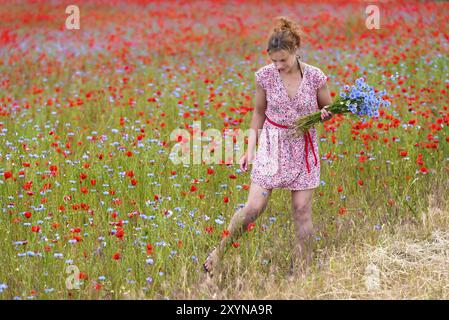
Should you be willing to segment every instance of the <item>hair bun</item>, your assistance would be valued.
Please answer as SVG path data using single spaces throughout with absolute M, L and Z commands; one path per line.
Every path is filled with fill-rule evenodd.
M 293 28 L 292 21 L 283 16 L 279 17 L 277 17 L 276 20 L 275 30 L 277 31 L 292 30 Z
M 272 29 L 268 40 L 268 44 L 267 51 L 283 49 L 292 52 L 296 50 L 300 47 L 301 43 L 301 39 L 302 31 L 299 25 L 292 19 L 288 17 L 284 16 L 277 16 L 274 21 L 274 25 Z

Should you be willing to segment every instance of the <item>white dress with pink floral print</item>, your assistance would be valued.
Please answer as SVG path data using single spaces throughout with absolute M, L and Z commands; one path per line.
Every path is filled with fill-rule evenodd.
M 297 118 L 319 110 L 317 99 L 317 90 L 326 83 L 327 77 L 319 68 L 303 63 L 303 78 L 294 98 L 290 98 L 283 83 L 279 72 L 273 63 L 261 68 L 255 72 L 256 81 L 263 87 L 266 93 L 267 107 L 265 113 L 266 119 L 260 132 L 260 137 L 254 160 L 252 164 L 251 181 L 267 189 L 282 188 L 293 190 L 299 190 L 312 189 L 318 187 L 320 182 L 320 160 L 316 128 L 309 129 L 309 135 L 302 135 L 296 138 L 291 136 L 293 130 L 277 126 L 291 126 Z

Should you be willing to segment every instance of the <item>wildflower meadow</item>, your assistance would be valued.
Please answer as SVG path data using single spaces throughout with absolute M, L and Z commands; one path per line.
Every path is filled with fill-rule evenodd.
M 449 298 L 447 259 L 449 239 L 449 81 L 448 77 L 449 3 L 442 1 L 375 1 L 378 24 L 372 27 L 366 1 L 117 1 L 81 1 L 0 1 L 0 299 L 244 299 Z M 294 238 L 290 191 L 275 189 L 266 210 L 226 254 L 223 275 L 212 280 L 206 278 L 202 265 L 212 245 L 228 234 L 226 228 L 234 212 L 245 204 L 251 182 L 249 172 L 240 171 L 237 155 L 245 149 L 248 139 L 237 134 L 248 129 L 254 107 L 255 84 L 254 71 L 271 62 L 265 50 L 271 21 L 277 15 L 288 15 L 301 25 L 304 33 L 300 59 L 324 71 L 332 98 L 358 98 L 348 90 L 361 77 L 386 101 L 364 119 L 341 113 L 316 126 L 319 134 L 320 186 L 313 192 L 314 258 L 307 277 L 287 280 Z

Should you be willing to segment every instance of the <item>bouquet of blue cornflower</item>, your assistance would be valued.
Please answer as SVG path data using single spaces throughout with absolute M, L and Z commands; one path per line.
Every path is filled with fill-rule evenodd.
M 346 85 L 332 104 L 325 108 L 333 114 L 351 113 L 351 115 L 358 117 L 364 116 L 375 117 L 379 117 L 379 106 L 389 107 L 390 102 L 382 98 L 386 95 L 386 91 L 375 92 L 374 88 L 365 83 L 363 78 L 360 78 L 355 81 L 355 85 L 351 86 Z M 294 136 L 296 137 L 306 132 L 321 120 L 321 112 L 319 111 L 300 118 L 296 120 L 292 127 L 294 130 Z

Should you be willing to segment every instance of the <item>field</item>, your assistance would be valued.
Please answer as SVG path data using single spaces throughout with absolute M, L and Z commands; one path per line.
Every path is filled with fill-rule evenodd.
M 449 210 L 449 122 L 448 39 L 449 4 L 445 2 L 379 1 L 380 29 L 369 29 L 365 26 L 367 2 L 247 1 L 78 1 L 25 1 L 14 3 L 0 1 L 0 28 L 0 299 L 380 299 L 449 299 Z M 246 203 L 250 181 L 248 172 L 240 172 L 237 160 L 223 157 L 217 163 L 174 163 L 170 155 L 177 144 L 194 147 L 191 136 L 212 128 L 221 132 L 248 129 L 253 111 L 255 87 L 254 71 L 271 62 L 265 50 L 272 19 L 280 14 L 292 17 L 303 26 L 304 36 L 300 59 L 325 71 L 333 98 L 342 87 L 361 77 L 378 89 L 387 91 L 391 106 L 365 122 L 339 114 L 318 127 L 320 139 L 321 185 L 314 193 L 313 220 L 315 229 L 314 262 L 307 276 L 292 279 L 288 277 L 293 237 L 290 191 L 274 189 L 267 209 L 252 228 L 228 250 L 222 275 L 212 280 L 206 279 L 201 266 L 209 250 L 223 237 L 233 212 Z M 73 4 L 79 7 L 80 28 L 72 30 L 66 28 L 66 6 Z M 200 146 L 212 154 L 224 146 L 204 139 Z M 245 144 L 236 144 L 236 150 L 243 150 Z

